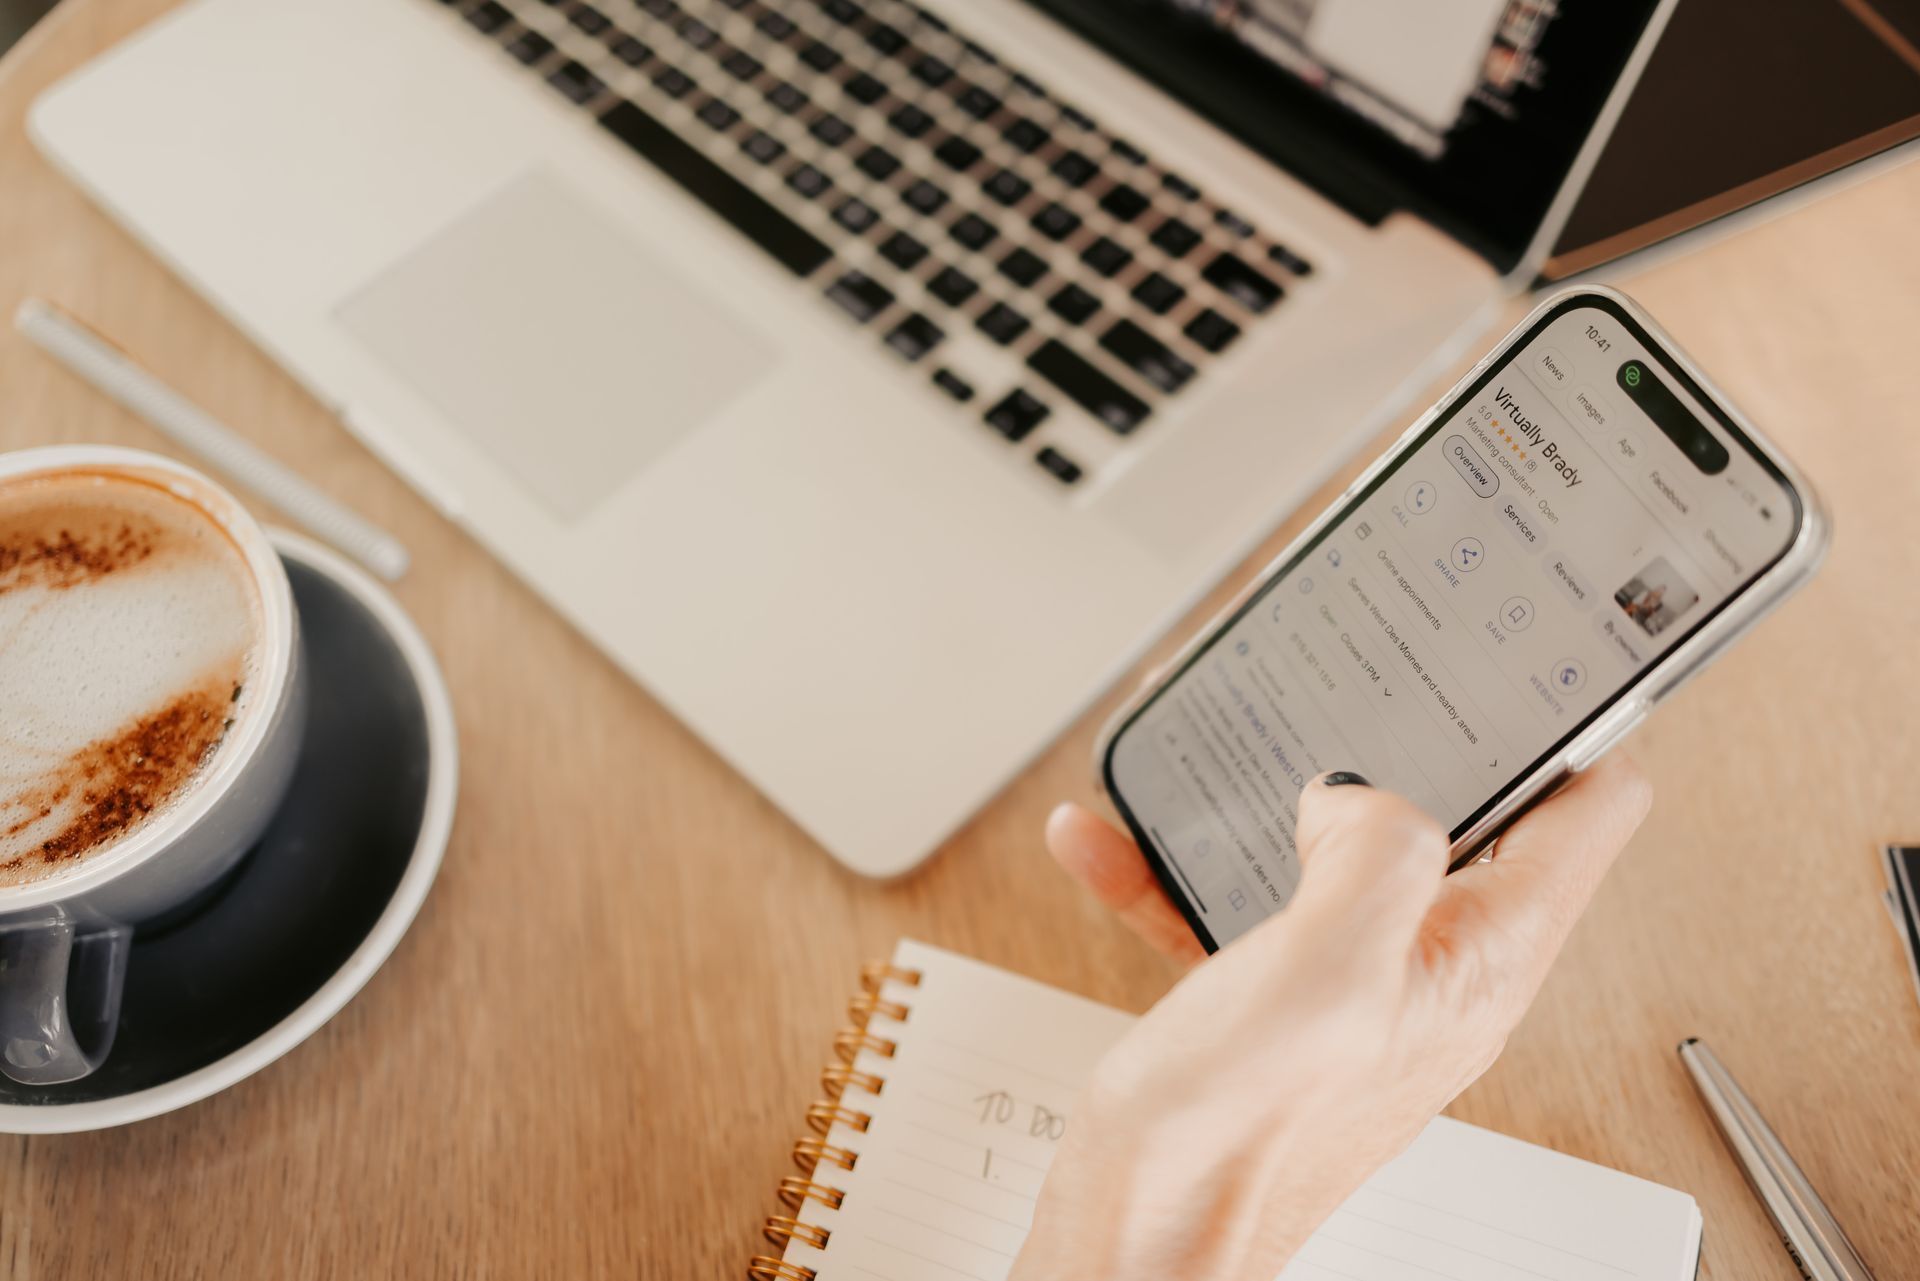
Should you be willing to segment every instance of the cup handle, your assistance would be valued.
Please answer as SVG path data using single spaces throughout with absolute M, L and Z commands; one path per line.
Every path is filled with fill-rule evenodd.
M 77 1080 L 95 1071 L 110 1052 L 117 1028 L 133 928 L 108 921 L 81 921 L 57 905 L 43 910 L 0 919 L 0 1073 L 24 1085 L 50 1085 Z

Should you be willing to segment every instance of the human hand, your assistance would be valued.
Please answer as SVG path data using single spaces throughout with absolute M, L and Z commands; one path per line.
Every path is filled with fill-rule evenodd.
M 1630 760 L 1615 755 L 1579 775 L 1500 836 L 1494 857 L 1447 877 L 1448 837 L 1436 822 L 1405 799 L 1367 787 L 1311 782 L 1301 798 L 1297 836 L 1303 875 L 1288 907 L 1209 959 L 1131 840 L 1083 808 L 1062 805 L 1048 821 L 1047 842 L 1056 859 L 1159 951 L 1192 969 L 1102 1060 L 1052 1167 L 1010 1281 L 1133 1280 L 1271 1281 L 1323 1220 L 1495 1060 L 1604 875 L 1649 808 L 1652 789 Z

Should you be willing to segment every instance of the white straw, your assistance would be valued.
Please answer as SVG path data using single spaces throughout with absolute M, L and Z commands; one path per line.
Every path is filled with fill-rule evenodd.
M 175 443 L 281 509 L 311 533 L 356 558 L 389 582 L 398 579 L 409 566 L 409 553 L 397 539 L 321 491 L 135 363 L 94 332 L 40 298 L 22 302 L 15 316 L 16 329 L 83 379 L 167 435 Z

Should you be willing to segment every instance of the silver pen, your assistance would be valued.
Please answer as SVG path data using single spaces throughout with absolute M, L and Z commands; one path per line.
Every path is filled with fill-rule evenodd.
M 1700 1096 L 1802 1274 L 1811 1281 L 1873 1281 L 1872 1274 L 1786 1148 L 1711 1049 L 1696 1037 L 1682 1041 L 1677 1050 Z

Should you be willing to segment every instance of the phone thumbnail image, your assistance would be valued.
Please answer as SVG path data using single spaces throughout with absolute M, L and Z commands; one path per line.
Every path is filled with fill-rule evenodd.
M 1700 596 L 1679 575 L 1665 558 L 1655 558 L 1614 593 L 1614 602 L 1650 636 L 1657 636 L 1698 602 Z

